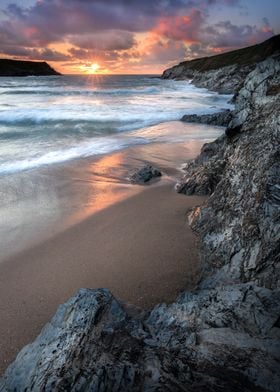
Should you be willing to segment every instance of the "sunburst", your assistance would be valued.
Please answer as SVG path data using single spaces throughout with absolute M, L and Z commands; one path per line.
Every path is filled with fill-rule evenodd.
M 90 75 L 98 74 L 101 69 L 100 65 L 97 63 L 96 62 L 92 63 L 83 65 L 80 66 L 80 70 L 84 73 Z

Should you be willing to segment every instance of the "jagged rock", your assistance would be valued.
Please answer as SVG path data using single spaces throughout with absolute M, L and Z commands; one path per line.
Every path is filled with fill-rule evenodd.
M 256 64 L 246 65 L 239 65 L 235 64 L 216 69 L 199 70 L 188 68 L 180 64 L 171 69 L 164 72 L 163 77 L 165 79 L 187 80 L 191 79 L 193 84 L 197 87 L 204 88 L 224 94 L 232 94 L 240 89 L 245 78 L 254 68 Z
M 280 35 L 277 35 L 260 44 L 213 56 L 181 62 L 181 63 L 164 71 L 162 75 L 162 79 L 192 80 L 195 86 L 205 88 L 223 93 L 230 93 L 238 92 L 242 86 L 245 79 L 250 72 L 254 69 L 256 64 L 264 60 L 275 53 L 279 52 L 280 40 Z
M 242 125 L 238 125 L 236 126 L 232 126 L 228 127 L 225 131 L 226 136 L 230 137 L 228 138 L 236 136 L 242 129 Z
M 203 145 L 200 155 L 195 159 L 185 165 L 183 169 L 186 173 L 182 179 L 175 186 L 176 191 L 188 195 L 196 194 L 197 195 L 208 195 L 212 193 L 221 179 L 226 163 L 223 154 L 224 145 L 226 144 L 226 139 L 224 135 L 213 142 Z
M 279 261 L 280 221 L 279 208 L 280 170 L 279 157 L 280 135 L 280 102 L 279 95 L 266 95 L 270 85 L 280 85 L 280 63 L 279 56 L 274 56 L 261 63 L 248 76 L 236 99 L 236 108 L 229 129 L 238 129 L 229 137 L 223 137 L 217 153 L 217 140 L 209 150 L 214 152 L 208 155 L 202 150 L 201 157 L 187 165 L 185 177 L 177 185 L 178 191 L 188 194 L 207 193 L 211 195 L 207 206 L 195 212 L 192 218 L 192 226 L 201 237 L 202 257 L 204 262 L 205 276 L 211 276 L 203 282 L 203 287 L 224 282 L 244 282 L 252 280 L 267 287 L 278 287 L 280 275 Z
M 160 171 L 152 166 L 147 164 L 148 165 L 146 165 L 138 170 L 133 174 L 129 177 L 130 181 L 131 182 L 135 184 L 141 184 L 145 183 L 149 181 L 153 178 L 159 177 L 162 175 Z
M 232 118 L 232 115 L 230 110 L 225 110 L 220 112 L 216 113 L 200 115 L 195 114 L 191 115 L 184 115 L 181 120 L 181 121 L 185 122 L 200 123 L 218 126 L 228 126 Z
M 58 391 L 125 392 L 179 391 L 196 392 L 278 392 L 280 383 L 280 292 L 279 287 L 280 267 L 280 151 L 280 101 L 279 97 L 280 73 L 280 57 L 273 56 L 258 65 L 247 77 L 242 88 L 235 98 L 236 109 L 228 129 L 229 134 L 203 146 L 200 156 L 187 165 L 185 176 L 178 185 L 180 191 L 187 193 L 211 194 L 207 204 L 194 210 L 190 215 L 190 223 L 201 239 L 201 255 L 204 267 L 198 289 L 191 293 L 185 292 L 171 305 L 159 305 L 147 313 L 136 311 L 122 305 L 106 290 L 81 290 L 65 304 L 60 306 L 56 314 L 34 342 L 23 349 L 0 381 L 0 392 Z
M 93 392 L 118 391 L 165 391 L 212 392 L 217 390 L 227 392 L 243 391 L 276 391 L 280 381 L 279 348 L 279 329 L 276 325 L 280 306 L 280 291 L 275 292 L 249 284 L 244 284 L 215 289 L 182 294 L 173 305 L 159 305 L 151 312 L 130 316 L 123 307 L 107 290 L 81 290 L 65 304 L 60 306 L 52 320 L 42 331 L 36 340 L 20 352 L 15 362 L 9 367 L 0 383 L 0 392 L 21 391 L 89 391 Z

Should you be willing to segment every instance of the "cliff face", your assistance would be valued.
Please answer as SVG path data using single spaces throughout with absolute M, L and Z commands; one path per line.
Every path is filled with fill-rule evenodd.
M 61 75 L 52 68 L 45 62 L 24 61 L 5 59 L 0 59 L 0 76 L 8 77 L 9 76 L 42 76 Z
M 256 63 L 260 62 L 278 51 L 280 47 L 280 34 L 260 44 L 249 47 L 218 55 L 189 61 L 185 61 L 171 68 L 164 71 L 162 77 L 164 79 L 191 79 L 193 84 L 197 86 L 225 93 L 230 93 L 238 91 L 241 87 L 246 77 L 255 67 Z
M 158 305 L 151 312 L 143 313 L 121 304 L 106 290 L 81 290 L 65 304 L 60 306 L 56 314 L 34 342 L 22 350 L 13 364 L 9 367 L 0 383 L 0 391 L 162 391 L 215 392 L 278 391 L 280 382 L 280 291 L 277 287 L 279 280 L 279 237 L 280 175 L 279 146 L 280 62 L 278 55 L 261 62 L 247 77 L 243 88 L 236 97 L 236 108 L 226 134 L 215 142 L 205 145 L 200 156 L 185 167 L 186 175 L 178 185 L 178 190 L 186 193 L 211 194 L 206 206 L 194 210 L 190 216 L 190 222 L 201 238 L 201 251 L 204 267 L 200 286 L 195 292 L 182 294 L 172 305 Z
M 254 71 L 250 73 L 236 99 L 236 108 L 226 133 L 230 136 L 224 136 L 214 142 L 204 146 L 201 154 L 197 159 L 186 166 L 186 175 L 177 186 L 178 191 L 188 194 L 211 194 L 207 207 L 194 211 L 191 219 L 193 228 L 199 233 L 202 239 L 202 255 L 205 265 L 205 274 L 211 274 L 210 285 L 218 283 L 213 279 L 213 270 L 218 281 L 225 282 L 253 281 L 263 286 L 274 288 L 279 284 L 280 272 L 279 268 L 280 220 L 279 209 L 280 195 L 279 191 L 280 165 L 279 145 L 280 141 L 280 98 L 275 87 L 280 85 L 280 56 L 274 56 L 259 64 Z M 202 285 L 208 285 L 207 280 Z

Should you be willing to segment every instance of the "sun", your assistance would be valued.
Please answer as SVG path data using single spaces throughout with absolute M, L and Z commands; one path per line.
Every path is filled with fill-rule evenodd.
M 86 74 L 91 75 L 99 73 L 100 70 L 101 72 L 101 67 L 98 63 L 94 62 L 95 63 L 90 63 L 82 65 L 79 68 L 82 72 Z
M 88 69 L 88 73 L 93 74 L 98 73 L 96 72 L 100 69 L 100 65 L 97 63 L 92 63 L 89 67 Z

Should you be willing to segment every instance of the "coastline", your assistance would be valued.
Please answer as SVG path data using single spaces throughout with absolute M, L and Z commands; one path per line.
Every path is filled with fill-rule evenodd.
M 0 208 L 0 264 L 7 258 L 46 240 L 91 216 L 97 212 L 144 190 L 141 186 L 131 185 L 127 178 L 136 169 L 148 162 L 158 167 L 164 174 L 161 180 L 175 183 L 181 175 L 181 171 L 177 169 L 187 160 L 193 159 L 200 151 L 202 144 L 215 138 L 221 134 L 221 128 L 196 124 L 188 124 L 178 121 L 172 121 L 143 129 L 139 131 L 144 139 L 148 135 L 155 140 L 153 143 L 138 145 L 107 154 L 74 160 L 63 163 L 46 166 L 0 177 L 0 197 L 2 201 Z
M 57 232 L 50 230 L 33 243 L 6 258 L 0 262 L 0 309 L 1 316 L 0 335 L 0 371 L 3 372 L 19 350 L 34 339 L 59 305 L 73 295 L 81 287 L 99 288 L 104 287 L 109 288 L 119 299 L 148 310 L 160 302 L 172 303 L 182 290 L 194 288 L 200 276 L 200 268 L 196 238 L 186 222 L 187 211 L 203 202 L 205 198 L 196 196 L 187 198 L 175 192 L 174 188 L 175 180 L 182 174 L 178 168 L 186 158 L 191 159 L 197 155 L 203 142 L 193 140 L 186 143 L 155 143 L 131 148 L 102 157 L 98 160 L 88 159 L 68 164 L 67 169 L 63 165 L 51 169 L 50 176 L 66 193 L 71 191 L 65 185 L 63 179 L 72 172 L 72 179 L 78 177 L 78 186 L 89 186 L 96 190 L 93 199 L 87 196 L 88 204 L 82 199 L 79 214 L 75 212 L 67 224 L 65 222 Z M 164 172 L 162 179 L 146 186 L 130 185 L 126 179 L 126 174 L 134 167 L 140 167 L 146 161 L 152 162 Z M 89 172 L 94 169 L 98 176 L 98 180 L 89 179 Z M 97 183 L 101 191 L 96 193 Z
M 8 389 L 20 386 L 28 388 L 47 386 L 62 388 L 72 386 L 85 389 L 92 386 L 113 389 L 117 382 L 125 391 L 135 387 L 142 389 L 190 390 L 253 391 L 257 390 L 274 392 L 279 390 L 279 231 L 276 211 L 279 205 L 279 153 L 275 144 L 277 117 L 279 110 L 279 54 L 258 64 L 246 79 L 236 98 L 236 109 L 224 136 L 204 146 L 199 157 L 185 167 L 186 174 L 181 181 L 186 194 L 212 194 L 206 205 L 194 210 L 190 217 L 190 224 L 199 236 L 203 268 L 201 279 L 197 290 L 184 292 L 171 305 L 159 304 L 150 312 L 139 312 L 120 302 L 107 290 L 82 289 L 61 306 L 33 343 L 22 350 L 15 361 L 8 369 L 0 384 Z M 241 247 L 236 252 L 236 244 Z
M 159 302 L 170 302 L 176 298 L 181 290 L 195 288 L 199 275 L 199 264 L 195 236 L 185 221 L 187 211 L 194 206 L 203 203 L 204 197 L 186 197 L 175 192 L 171 184 L 153 186 L 138 194 L 97 213 L 80 223 L 44 242 L 13 257 L 0 265 L 1 288 L 0 293 L 1 302 L 0 349 L 1 372 L 9 364 L 20 349 L 34 339 L 59 305 L 71 296 L 81 287 L 99 288 L 104 287 L 109 288 L 119 299 L 147 309 Z

